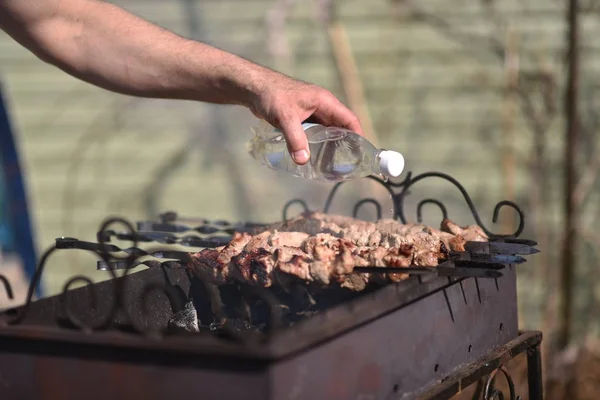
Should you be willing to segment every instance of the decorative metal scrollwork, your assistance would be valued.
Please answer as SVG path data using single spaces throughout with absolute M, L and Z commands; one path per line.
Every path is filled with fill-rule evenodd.
M 501 371 L 505 377 L 508 384 L 510 400 L 521 400 L 521 396 L 516 396 L 514 383 L 508 371 L 504 366 L 500 366 L 500 367 L 492 372 L 488 377 L 485 384 L 484 389 L 483 396 L 483 400 L 504 400 L 504 393 L 494 387 L 494 381 L 496 377 L 498 371 Z
M 475 221 L 490 238 L 511 238 L 518 237 L 522 232 L 524 228 L 524 214 L 517 204 L 513 202 L 505 200 L 498 203 L 494 208 L 492 222 L 497 223 L 500 211 L 502 207 L 509 207 L 515 210 L 519 217 L 517 229 L 513 233 L 503 235 L 492 232 L 484 225 L 471 198 L 463 186 L 454 178 L 444 173 L 438 172 L 430 172 L 421 174 L 413 177 L 410 171 L 403 181 L 396 183 L 391 181 L 387 181 L 375 176 L 368 176 L 367 178 L 379 183 L 387 190 L 391 197 L 393 202 L 393 218 L 406 224 L 407 220 L 405 212 L 405 200 L 413 185 L 422 180 L 428 178 L 436 177 L 449 182 L 457 188 L 462 195 Z M 422 223 L 422 209 L 425 204 L 432 204 L 437 205 L 440 209 L 444 218 L 448 218 L 448 214 L 447 209 L 441 201 L 429 198 L 419 202 L 417 206 L 417 222 Z M 323 208 L 323 213 L 328 213 L 331 207 L 334 198 L 341 186 L 348 182 L 340 182 L 335 184 L 326 200 L 325 204 Z M 377 211 L 378 219 L 381 219 L 381 205 L 376 199 L 361 199 L 354 207 L 353 213 L 356 217 L 359 208 L 364 204 L 369 203 L 375 205 Z M 300 199 L 294 199 L 287 203 L 284 209 L 283 218 L 287 220 L 287 211 L 290 205 L 297 203 L 302 204 L 306 212 L 309 209 L 304 201 Z M 395 189 L 399 190 L 396 194 Z
M 396 194 L 394 192 L 392 188 L 397 185 L 389 181 L 387 182 L 375 176 L 368 176 L 367 179 L 373 180 L 381 184 L 387 190 L 394 201 L 393 210 L 394 208 L 394 218 L 397 214 L 397 205 L 395 199 Z M 332 202 L 340 187 L 347 182 L 340 182 L 335 184 L 326 200 L 323 210 L 323 213 L 328 213 L 331 207 Z M 382 209 L 380 203 L 375 200 L 372 201 L 379 205 L 378 209 Z M 357 204 L 354 209 L 356 210 L 359 204 Z M 358 201 L 360 203 L 365 200 Z
M 22 321 L 26 315 L 29 310 L 32 300 L 35 289 L 39 283 L 42 274 L 47 260 L 52 253 L 56 250 L 56 246 L 51 246 L 42 256 L 39 263 L 35 273 L 29 286 L 25 305 L 17 310 L 14 314 L 10 313 L 4 314 L 4 323 L 11 325 L 16 324 Z
M 5 289 L 6 294 L 9 300 L 13 300 L 14 298 L 14 293 L 12 289 L 12 287 L 10 283 L 6 277 L 2 275 L 0 275 L 0 281 L 2 282 Z
M 106 326 L 110 323 L 110 315 L 104 316 L 100 321 L 93 324 L 86 322 L 69 307 L 68 294 L 71 287 L 77 282 L 83 282 L 87 284 L 85 287 L 90 288 L 91 296 L 91 303 L 90 301 L 91 310 L 87 311 L 97 311 L 98 299 L 98 295 L 94 289 L 92 280 L 87 277 L 81 275 L 77 275 L 68 280 L 64 285 L 60 299 L 64 314 L 65 314 L 69 322 L 80 329 L 88 333 Z
M 105 329 L 111 324 L 122 303 L 125 280 L 115 281 L 116 288 L 110 310 L 93 324 L 83 321 L 90 318 L 90 311 L 96 311 L 99 296 L 91 278 L 82 275 L 78 275 L 70 278 L 64 285 L 59 299 L 64 316 L 69 324 L 82 330 L 88 332 Z M 39 262 L 34 275 L 30 283 L 25 303 L 22 307 L 16 308 L 14 312 L 3 313 L 4 324 L 14 325 L 22 322 L 30 309 L 35 290 L 46 268 L 47 262 L 50 256 L 60 249 L 55 244 L 47 249 L 43 254 Z M 70 304 L 68 297 L 72 287 L 77 283 L 85 283 L 90 290 L 91 309 L 85 309 L 87 319 L 77 315 Z M 129 254 L 124 258 L 111 253 L 109 245 L 104 245 L 104 238 L 100 235 L 100 243 L 99 250 L 91 251 L 107 263 L 119 259 L 127 264 L 122 278 L 135 266 L 136 254 Z M 118 223 L 126 226 L 132 234 L 135 230 L 130 222 L 120 218 L 110 218 L 102 224 L 100 231 L 107 230 L 110 225 Z M 0 276 L 9 297 L 13 298 L 13 291 L 6 277 Z M 113 280 L 119 277 L 114 270 L 108 270 Z M 138 245 L 136 240 L 134 246 Z
M 355 219 L 358 215 L 358 212 L 361 207 L 365 204 L 372 204 L 375 206 L 378 220 L 382 218 L 382 207 L 380 203 L 376 200 L 371 198 L 367 198 L 369 199 L 364 199 L 356 203 L 356 204 L 353 210 L 353 216 Z
M 103 222 L 98 233 L 98 243 L 83 242 L 70 238 L 60 238 L 43 254 L 30 284 L 25 304 L 11 312 L 3 312 L 3 324 L 14 325 L 22 322 L 30 310 L 34 292 L 47 266 L 48 258 L 57 251 L 65 249 L 79 249 L 93 253 L 107 265 L 118 264 L 118 269 L 107 268 L 115 286 L 109 301 L 100 302 L 99 290 L 90 277 L 82 275 L 73 276 L 64 284 L 59 299 L 61 313 L 55 317 L 60 325 L 67 325 L 87 333 L 109 329 L 113 324 L 118 313 L 126 317 L 128 325 L 133 331 L 152 338 L 161 338 L 167 333 L 168 325 L 158 328 L 154 321 L 146 319 L 152 314 L 149 305 L 157 291 L 166 295 L 172 305 L 176 303 L 165 283 L 147 283 L 138 295 L 141 309 L 137 316 L 132 314 L 135 307 L 127 307 L 128 302 L 136 299 L 126 298 L 130 292 L 127 286 L 129 282 L 126 277 L 130 270 L 139 265 L 138 257 L 150 254 L 138 248 L 138 237 L 131 223 L 121 218 L 110 218 Z M 209 298 L 216 324 L 224 324 L 219 328 L 233 338 L 241 342 L 248 342 L 249 336 L 232 326 L 225 316 L 219 288 L 199 275 L 194 277 L 204 285 Z M 263 333 L 265 338 L 275 329 L 281 326 L 281 315 L 277 299 L 265 289 L 240 284 L 240 297 L 247 299 L 260 299 L 267 307 L 270 316 Z M 111 236 L 104 233 L 114 231 L 111 227 L 116 224 L 122 225 L 128 230 L 119 237 L 134 244 L 130 247 L 124 250 L 107 242 Z M 73 287 L 79 284 L 85 284 L 81 289 L 89 293 L 89 305 L 77 307 L 69 298 Z M 14 294 L 8 278 L 0 275 L 0 281 L 4 286 L 7 296 L 12 299 Z M 179 264 L 189 262 L 189 252 L 164 252 L 169 256 L 178 253 Z M 107 305 L 101 310 L 97 307 L 100 303 Z M 117 274 L 119 268 L 124 270 L 122 274 Z M 307 210 L 306 202 L 300 202 Z M 127 255 L 119 255 L 123 250 Z M 174 262 L 168 261 L 169 266 Z
M 309 208 L 307 204 L 304 200 L 300 199 L 294 199 L 289 201 L 285 204 L 283 208 L 282 215 L 283 221 L 287 220 L 288 218 L 288 212 L 290 207 L 295 204 L 299 204 L 303 207 L 305 212 L 309 211 Z
M 420 201 L 417 206 L 417 221 L 422 224 L 422 209 L 425 204 L 434 204 L 438 206 L 442 212 L 442 215 L 444 219 L 448 219 L 448 214 L 446 208 L 442 202 L 438 200 L 434 199 L 425 199 L 421 201 Z

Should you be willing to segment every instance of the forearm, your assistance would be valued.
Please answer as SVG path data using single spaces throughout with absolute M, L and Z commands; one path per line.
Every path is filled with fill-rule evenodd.
M 66 0 L 53 12 L 51 17 L 39 20 L 26 31 L 20 32 L 18 26 L 8 27 L 7 31 L 42 59 L 85 81 L 115 92 L 136 96 L 195 100 L 226 104 L 250 105 L 251 99 L 261 88 L 270 71 L 236 56 L 201 43 L 183 38 L 143 20 L 111 4 L 92 0 L 78 1 Z
M 193 100 L 224 104 L 236 104 L 248 107 L 254 115 L 281 129 L 285 136 L 289 152 L 297 163 L 305 164 L 310 158 L 308 142 L 300 123 L 310 118 L 325 125 L 343 127 L 362 133 L 358 118 L 330 92 L 317 86 L 287 77 L 231 54 L 179 36 L 160 28 L 113 5 L 96 0 L 0 0 L 0 28 L 40 58 L 85 81 L 109 90 L 134 96 Z

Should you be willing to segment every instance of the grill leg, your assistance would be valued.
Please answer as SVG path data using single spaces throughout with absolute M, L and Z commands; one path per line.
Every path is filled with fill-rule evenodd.
M 543 400 L 542 370 L 541 353 L 539 344 L 528 349 L 527 352 L 528 380 L 529 396 L 529 400 Z

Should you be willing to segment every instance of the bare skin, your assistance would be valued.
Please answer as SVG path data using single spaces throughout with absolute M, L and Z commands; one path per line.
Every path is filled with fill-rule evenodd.
M 0 28 L 42 60 L 83 81 L 114 92 L 139 97 L 192 100 L 213 103 L 245 106 L 256 116 L 281 129 L 285 135 L 290 153 L 297 164 L 305 164 L 309 158 L 308 142 L 301 126 L 302 121 L 309 119 L 325 125 L 344 127 L 363 134 L 358 118 L 332 94 L 323 88 L 291 78 L 237 56 L 202 43 L 184 38 L 150 23 L 114 5 L 97 0 L 0 0 Z

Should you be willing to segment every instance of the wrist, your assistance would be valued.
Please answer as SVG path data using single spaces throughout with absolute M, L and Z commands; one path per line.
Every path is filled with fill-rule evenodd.
M 227 85 L 232 88 L 232 97 L 237 105 L 240 105 L 250 109 L 254 109 L 256 105 L 260 100 L 266 90 L 272 71 L 243 59 L 236 57 L 232 68 L 227 68 L 228 73 L 225 79 Z
M 278 73 L 230 53 L 221 50 L 201 43 L 189 40 L 190 46 L 183 51 L 184 59 L 180 65 L 183 71 L 182 75 L 184 80 L 176 86 L 184 86 L 189 93 L 186 97 L 199 101 L 206 101 L 224 104 L 232 104 L 244 106 L 252 110 L 264 95 L 269 83 L 280 78 Z

